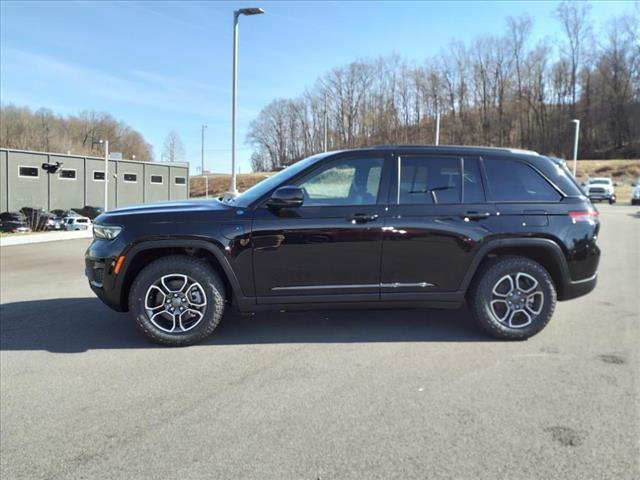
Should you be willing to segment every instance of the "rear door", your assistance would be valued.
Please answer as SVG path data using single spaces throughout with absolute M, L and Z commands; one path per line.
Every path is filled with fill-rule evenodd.
M 389 205 L 384 228 L 381 291 L 381 300 L 415 300 L 428 299 L 430 294 L 436 292 L 452 292 L 457 291 L 477 250 L 486 239 L 498 233 L 500 224 L 494 206 L 486 201 L 480 158 L 451 155 L 398 155 L 395 159 L 396 166 L 391 182 Z

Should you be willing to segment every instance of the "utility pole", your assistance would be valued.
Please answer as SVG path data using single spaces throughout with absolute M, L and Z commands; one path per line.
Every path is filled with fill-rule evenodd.
M 436 114 L 436 124 L 435 141 L 435 145 L 438 146 L 439 145 L 440 127 L 440 114 L 438 111 Z
M 98 145 L 96 144 L 104 145 L 104 159 L 105 163 L 104 170 L 104 212 L 107 212 L 108 208 L 108 193 L 109 171 L 109 141 L 100 139 L 92 142 L 92 145 Z
M 574 118 L 571 123 L 575 123 L 575 134 L 574 138 L 573 157 L 573 175 L 575 179 L 577 170 L 577 164 L 578 146 L 579 138 L 580 120 Z
M 328 96 L 326 91 L 325 90 L 324 97 L 324 151 L 327 152 L 328 150 Z
M 207 125 L 202 125 L 201 130 L 201 172 L 204 180 L 205 186 L 205 198 L 208 198 L 208 178 L 205 174 L 204 155 L 204 132 L 207 127 Z

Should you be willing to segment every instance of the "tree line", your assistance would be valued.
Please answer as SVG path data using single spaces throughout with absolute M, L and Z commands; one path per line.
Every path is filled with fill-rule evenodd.
M 5 148 L 75 154 L 80 155 L 103 156 L 102 145 L 93 143 L 101 139 L 109 139 L 110 152 L 121 152 L 124 158 L 146 161 L 153 161 L 153 149 L 140 133 L 123 122 L 116 119 L 109 113 L 100 113 L 93 111 L 86 111 L 76 115 L 64 116 L 55 114 L 49 109 L 43 108 L 33 111 L 29 108 L 9 104 L 0 106 L 0 146 Z
M 252 166 L 255 171 L 274 170 L 325 149 L 325 124 L 328 150 L 380 144 L 426 144 L 434 142 L 436 113 L 441 115 L 440 144 L 469 144 L 526 148 L 561 157 L 570 157 L 573 143 L 573 118 L 581 120 L 579 157 L 584 158 L 638 158 L 640 153 L 640 9 L 637 4 L 632 12 L 609 20 L 601 31 L 595 32 L 591 21 L 589 4 L 584 2 L 564 2 L 555 10 L 555 19 L 561 28 L 559 38 L 548 38 L 532 43 L 533 20 L 527 16 L 508 18 L 503 34 L 479 37 L 468 44 L 454 41 L 438 55 L 417 65 L 395 55 L 373 60 L 357 61 L 329 72 L 297 98 L 276 100 L 267 105 L 250 125 L 247 141 L 253 145 Z

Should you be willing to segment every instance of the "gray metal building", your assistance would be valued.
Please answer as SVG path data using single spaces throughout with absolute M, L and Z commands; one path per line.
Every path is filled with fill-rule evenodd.
M 104 158 L 60 154 L 6 149 L 0 149 L 0 212 L 9 211 L 17 211 L 24 207 L 33 207 L 42 208 L 46 210 L 80 208 L 86 205 L 98 207 L 104 207 Z M 161 201 L 187 199 L 189 195 L 189 169 L 187 163 L 164 163 L 109 159 L 109 209 L 128 205 Z M 61 161 L 62 165 L 55 173 L 48 173 L 42 164 L 54 164 Z

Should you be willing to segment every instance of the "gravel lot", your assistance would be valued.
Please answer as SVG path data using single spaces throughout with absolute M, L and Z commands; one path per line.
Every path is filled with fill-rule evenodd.
M 640 312 L 640 214 L 637 207 L 601 205 L 603 255 L 598 288 L 587 297 L 559 304 L 554 318 L 545 331 L 527 342 L 508 343 L 489 340 L 470 325 L 467 311 L 339 311 L 300 313 L 265 313 L 250 317 L 227 317 L 208 343 L 184 349 L 157 348 L 140 336 L 127 315 L 112 312 L 91 294 L 83 275 L 83 255 L 88 239 L 0 248 L 1 266 L 0 396 L 1 478 L 125 478 L 388 479 L 392 478 L 513 479 L 640 479 Z

